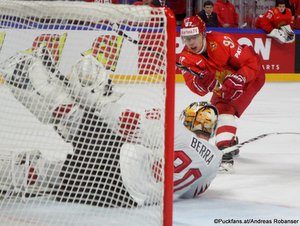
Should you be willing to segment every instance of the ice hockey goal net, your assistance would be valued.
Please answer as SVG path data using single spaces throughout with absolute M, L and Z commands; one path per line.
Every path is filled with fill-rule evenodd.
M 0 225 L 116 225 L 129 226 L 152 225 L 172 225 L 173 114 L 174 102 L 175 38 L 175 18 L 167 9 L 138 6 L 56 1 L 24 1 L 0 0 L 0 170 Z

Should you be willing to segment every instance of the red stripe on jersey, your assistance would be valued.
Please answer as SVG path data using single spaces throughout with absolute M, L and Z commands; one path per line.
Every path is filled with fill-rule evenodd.
M 225 126 L 227 125 L 219 127 L 218 127 L 216 131 L 216 135 L 220 135 L 219 134 L 227 132 L 228 133 L 236 134 L 237 128 L 233 126 Z
M 224 149 L 224 148 L 232 146 L 233 140 L 222 140 L 224 141 L 217 142 L 216 145 L 219 149 Z

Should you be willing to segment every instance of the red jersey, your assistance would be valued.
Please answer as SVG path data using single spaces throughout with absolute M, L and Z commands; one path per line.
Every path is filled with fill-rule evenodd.
M 286 25 L 290 25 L 292 22 L 292 13 L 290 9 L 288 8 L 285 9 L 284 13 L 280 12 L 278 8 L 276 7 L 267 11 L 263 16 L 258 18 L 256 22 L 256 28 L 260 28 L 269 33 L 274 29 L 276 28 L 280 28 L 282 26 Z
M 189 52 L 185 47 L 180 56 L 184 57 L 189 59 L 190 63 L 189 65 L 183 65 L 187 67 L 198 73 L 204 70 L 207 70 L 215 74 L 215 78 L 217 79 L 220 84 L 222 84 L 225 76 L 229 74 L 236 73 L 243 75 L 246 79 L 247 82 L 249 82 L 256 78 L 257 73 L 261 70 L 261 64 L 259 55 L 255 53 L 252 47 L 246 45 L 240 46 L 236 39 L 230 35 L 212 31 L 207 33 L 206 39 L 207 43 L 207 57 L 204 57 L 203 54 L 196 54 Z M 183 70 L 183 75 L 187 85 L 194 92 L 202 96 L 206 94 L 206 93 L 199 90 L 194 84 L 194 78 L 195 76 Z
M 217 13 L 219 24 L 222 26 L 227 23 L 228 25 L 229 23 L 230 27 L 237 27 L 238 25 L 238 19 L 239 17 L 235 9 L 235 6 L 231 3 L 228 0 L 225 4 L 222 0 L 217 0 L 214 5 L 214 12 Z
M 243 95 L 237 100 L 228 101 L 222 100 L 219 94 L 219 89 L 215 88 L 213 91 L 213 95 L 211 101 L 214 105 L 219 102 L 225 102 L 234 108 L 235 115 L 239 117 L 244 111 L 250 103 L 255 95 L 260 89 L 264 83 L 265 76 L 261 66 L 261 57 L 255 53 L 253 47 L 245 45 L 239 45 L 236 39 L 229 34 L 225 34 L 212 31 L 207 33 L 206 39 L 207 45 L 206 53 L 202 54 L 196 54 L 189 52 L 186 47 L 179 55 L 179 60 L 185 66 L 199 74 L 201 73 L 209 77 L 211 72 L 214 76 L 212 79 L 217 79 L 218 83 L 223 85 L 224 78 L 230 74 L 239 74 L 246 78 L 245 88 Z M 200 88 L 204 85 L 200 84 L 202 80 L 196 78 L 198 77 L 186 71 L 182 70 L 185 82 L 191 91 L 201 96 L 207 95 L 208 91 Z M 222 113 L 222 109 L 217 108 L 221 114 Z M 205 84 L 211 84 L 211 80 L 210 82 L 205 82 Z M 180 59 L 188 59 L 182 61 Z

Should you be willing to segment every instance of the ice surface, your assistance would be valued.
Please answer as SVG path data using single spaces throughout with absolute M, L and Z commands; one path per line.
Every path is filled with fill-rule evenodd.
M 244 146 L 241 150 L 240 156 L 235 160 L 235 174 L 219 174 L 210 187 L 200 198 L 176 201 L 174 205 L 174 226 L 205 226 L 216 225 L 213 220 L 217 219 L 242 221 L 247 219 L 264 220 L 282 219 L 287 220 L 298 220 L 300 225 L 300 135 L 273 135 Z M 239 120 L 238 134 L 240 142 L 264 133 L 275 132 L 300 132 L 300 83 L 267 83 L 244 114 Z M 27 205 L 25 214 L 21 202 L 17 207 L 7 208 L 7 218 L 10 214 L 17 215 L 26 214 L 33 220 L 44 218 L 44 225 L 52 225 L 51 220 L 57 217 L 69 215 L 74 216 L 82 216 L 82 222 L 76 221 L 77 217 L 70 218 L 74 220 L 66 225 L 91 225 L 140 226 L 135 219 L 130 218 L 130 211 L 121 213 L 117 208 L 113 214 L 117 214 L 116 222 L 110 222 L 105 209 L 78 205 L 51 204 L 35 206 Z M 183 84 L 178 84 L 176 91 L 176 115 L 178 116 L 183 108 L 193 101 L 204 100 L 209 100 L 209 96 L 202 98 L 192 94 Z M 155 207 L 150 207 L 143 210 L 135 210 L 134 216 L 145 220 L 145 225 L 152 226 L 157 224 L 156 220 L 147 218 L 149 212 L 156 211 Z M 12 225 L 30 225 L 25 222 L 18 222 L 16 218 Z M 85 221 L 87 212 L 90 212 L 89 222 Z M 226 223 L 226 225 L 246 225 L 237 223 L 233 224 Z M 247 225 L 269 225 L 271 224 L 254 224 Z
M 298 220 L 298 224 L 281 224 L 284 225 L 300 225 L 300 135 L 273 135 L 244 146 L 241 150 L 240 155 L 235 161 L 235 172 L 232 174 L 219 174 L 210 187 L 201 197 L 191 200 L 180 200 L 174 203 L 174 226 L 202 226 L 217 225 L 213 219 L 234 220 L 238 223 L 226 223 L 226 225 L 246 225 L 237 221 L 239 220 L 243 221 L 248 219 L 261 220 L 271 220 L 272 224 L 252 223 L 247 225 L 276 225 L 272 219 L 294 220 Z M 267 83 L 256 97 L 252 103 L 238 121 L 238 135 L 241 142 L 261 134 L 272 132 L 300 132 L 300 83 Z M 209 100 L 209 96 L 202 98 L 192 94 L 183 84 L 178 84 L 176 92 L 176 114 L 178 115 L 184 107 L 192 101 Z

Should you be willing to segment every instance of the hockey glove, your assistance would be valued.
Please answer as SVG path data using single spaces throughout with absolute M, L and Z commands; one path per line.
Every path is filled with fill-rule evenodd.
M 236 74 L 229 74 L 231 75 L 227 75 L 224 80 L 221 89 L 221 97 L 225 100 L 234 100 L 238 98 L 242 95 L 246 80 L 242 75 Z
M 177 65 L 182 72 L 182 74 L 186 73 L 187 72 L 195 76 L 196 76 L 201 73 L 205 68 L 206 70 L 206 65 L 204 61 L 200 59 L 196 62 L 188 58 L 190 57 L 186 56 L 182 55 L 184 56 L 180 56 L 179 61 L 179 62 Z M 181 66 L 181 67 L 179 66 L 180 64 Z
M 179 59 L 180 64 L 185 67 L 181 67 L 182 74 L 188 73 L 194 76 L 193 81 L 194 86 L 201 92 L 205 93 L 212 92 L 215 87 L 217 83 L 217 81 L 215 77 L 215 74 L 210 72 L 207 68 L 204 60 L 202 60 L 199 58 L 197 62 L 195 62 L 191 61 L 188 57 L 182 56 Z
M 210 71 L 204 70 L 197 76 L 195 76 L 194 81 L 194 85 L 198 87 L 197 88 L 205 92 L 212 92 L 214 89 L 217 83 L 217 81 L 214 74 L 209 72 Z

